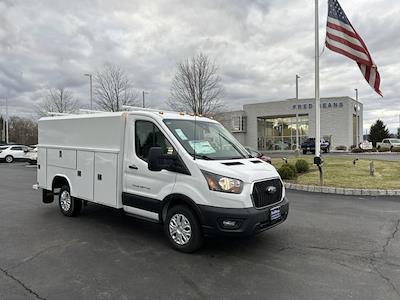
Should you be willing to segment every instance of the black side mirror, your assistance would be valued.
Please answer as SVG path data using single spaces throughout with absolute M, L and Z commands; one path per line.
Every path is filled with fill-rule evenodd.
M 151 171 L 160 171 L 164 169 L 169 171 L 181 173 L 190 175 L 190 172 L 182 162 L 177 154 L 163 154 L 161 147 L 151 147 L 149 151 L 148 164 L 148 169 Z
M 148 162 L 148 169 L 151 171 L 161 171 L 163 168 L 161 160 L 163 155 L 162 150 L 160 147 L 151 147 L 149 151 Z

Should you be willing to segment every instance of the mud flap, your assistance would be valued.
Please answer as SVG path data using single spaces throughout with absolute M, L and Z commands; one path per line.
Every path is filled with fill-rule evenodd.
M 47 204 L 50 203 L 54 202 L 54 193 L 48 190 L 44 189 L 42 189 L 42 202 Z

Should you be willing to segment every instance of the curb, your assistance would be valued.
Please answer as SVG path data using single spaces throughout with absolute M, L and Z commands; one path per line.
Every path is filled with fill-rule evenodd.
M 368 189 L 356 189 L 350 188 L 330 187 L 324 186 L 304 185 L 285 182 L 284 184 L 286 189 L 303 191 L 320 193 L 335 194 L 341 195 L 374 196 L 400 196 L 400 189 L 392 190 Z

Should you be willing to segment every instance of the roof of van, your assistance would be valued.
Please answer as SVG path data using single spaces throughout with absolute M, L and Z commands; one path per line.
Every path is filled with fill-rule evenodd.
M 84 114 L 69 114 L 58 116 L 60 115 L 53 116 L 43 117 L 38 121 L 53 120 L 81 119 L 92 118 L 120 117 L 127 115 L 139 115 L 144 116 L 155 117 L 159 119 L 176 119 L 193 120 L 195 119 L 194 115 L 189 115 L 191 114 L 159 110 L 137 110 L 133 111 L 108 112 L 82 113 Z M 197 121 L 218 122 L 214 120 L 206 117 L 200 116 L 196 116 Z

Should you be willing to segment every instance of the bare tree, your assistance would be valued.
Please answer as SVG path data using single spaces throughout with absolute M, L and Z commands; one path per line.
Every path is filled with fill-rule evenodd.
M 95 73 L 94 78 L 94 89 L 95 101 L 100 108 L 107 111 L 119 111 L 123 110 L 122 105 L 135 105 L 138 97 L 134 90 L 132 83 L 123 69 L 117 66 L 109 64 L 106 64 L 102 70 Z
M 223 106 L 221 100 L 223 89 L 221 83 L 221 78 L 217 75 L 218 68 L 213 61 L 211 61 L 209 57 L 202 53 L 197 55 L 178 64 L 178 69 L 173 80 L 171 88 L 171 94 L 168 103 L 172 109 L 182 111 L 193 112 L 199 114 L 213 114 L 222 109 Z
M 11 116 L 9 120 L 9 136 L 10 142 L 14 142 L 14 143 L 30 145 L 37 144 L 38 140 L 38 125 L 36 121 L 31 119 L 15 116 Z
M 78 102 L 74 97 L 72 92 L 63 87 L 59 88 L 55 88 L 49 89 L 48 93 L 42 102 L 37 106 L 37 112 L 39 116 L 43 116 L 47 115 L 47 112 L 67 113 L 71 113 L 77 111 L 79 106 L 78 107 Z

